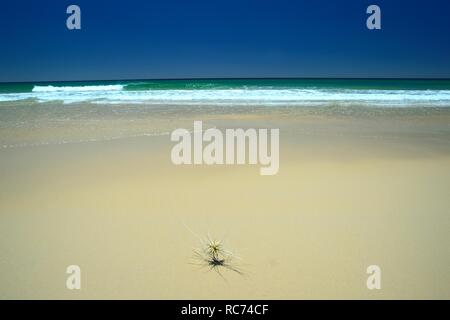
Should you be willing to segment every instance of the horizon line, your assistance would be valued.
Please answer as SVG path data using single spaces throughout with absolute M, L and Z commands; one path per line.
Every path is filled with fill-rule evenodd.
M 0 84 L 19 84 L 36 83 L 73 82 L 88 82 L 111 81 L 169 81 L 192 80 L 450 80 L 450 77 L 376 77 L 191 77 L 181 77 L 179 78 L 132 78 L 112 79 L 68 80 L 48 80 L 26 81 L 0 81 Z

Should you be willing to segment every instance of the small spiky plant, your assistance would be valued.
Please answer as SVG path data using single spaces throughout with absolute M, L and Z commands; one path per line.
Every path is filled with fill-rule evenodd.
M 225 249 L 221 241 L 216 240 L 211 238 L 208 233 L 208 236 L 204 239 L 200 239 L 202 244 L 201 248 L 197 248 L 193 250 L 194 254 L 194 258 L 198 261 L 195 264 L 209 267 L 209 270 L 213 270 L 219 274 L 223 278 L 224 278 L 221 272 L 221 268 L 235 272 L 243 276 L 243 273 L 236 265 L 233 253 Z

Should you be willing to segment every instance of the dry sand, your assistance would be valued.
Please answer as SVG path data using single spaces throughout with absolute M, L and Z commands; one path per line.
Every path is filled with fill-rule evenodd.
M 280 127 L 280 172 L 274 176 L 259 176 L 259 166 L 174 166 L 170 160 L 171 143 L 167 135 L 129 138 L 116 140 L 7 148 L 0 149 L 0 298 L 50 298 L 223 299 L 398 298 L 450 298 L 449 250 L 450 238 L 450 112 L 443 110 L 410 114 L 406 111 L 367 115 L 349 114 L 318 115 L 303 112 L 205 115 L 192 115 L 192 119 L 204 120 L 208 126 L 227 127 Z M 192 265 L 192 248 L 198 246 L 198 240 L 187 227 L 202 237 L 208 234 L 221 240 L 241 258 L 239 263 L 246 276 L 223 270 L 225 280 L 212 271 Z M 66 267 L 72 264 L 80 265 L 82 272 L 82 289 L 70 291 L 66 287 Z M 366 289 L 366 267 L 373 264 L 380 265 L 382 272 L 382 290 Z M 186 116 L 181 122 L 171 119 L 168 129 L 193 124 Z

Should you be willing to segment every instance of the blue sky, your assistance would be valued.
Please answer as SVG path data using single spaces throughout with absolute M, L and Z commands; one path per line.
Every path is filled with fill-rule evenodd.
M 82 0 L 2 1 L 0 8 L 0 81 L 94 80 L 99 79 L 259 77 L 450 77 L 450 1 L 446 0 L 381 0 L 366 1 L 362 0 L 222 0 L 146 0 L 108 1 Z M 366 7 L 371 4 L 380 5 L 382 13 L 382 30 L 371 31 L 366 28 Z M 66 9 L 72 3 L 81 7 L 82 30 L 69 31 L 66 27 Z

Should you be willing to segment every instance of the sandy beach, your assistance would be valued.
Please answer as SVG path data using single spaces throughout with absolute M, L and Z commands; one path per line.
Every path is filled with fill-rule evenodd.
M 0 299 L 88 299 L 92 298 L 135 299 L 403 299 L 450 298 L 449 212 L 450 154 L 450 112 L 448 108 L 369 109 L 365 108 L 282 108 L 226 109 L 222 108 L 177 110 L 153 108 L 148 114 L 108 116 L 64 119 L 49 115 L 42 107 L 22 114 L 36 120 L 37 126 L 5 125 L 1 126 L 0 171 Z M 229 128 L 280 128 L 280 170 L 276 176 L 260 176 L 258 166 L 175 166 L 170 160 L 171 141 L 168 134 L 177 127 L 192 128 L 193 120 L 203 120 L 206 127 Z M 199 245 L 197 235 L 204 238 L 208 233 L 234 252 L 243 275 L 223 269 L 224 279 L 215 272 L 192 263 L 193 248 Z M 80 265 L 82 272 L 82 289 L 70 291 L 65 286 L 67 265 Z M 368 290 L 366 268 L 373 264 L 381 266 L 383 281 L 382 290 Z M 2 109 L 3 120 L 10 110 Z
M 290 320 L 290 314 L 304 316 L 308 308 L 316 315 L 385 316 L 383 299 L 390 309 L 428 315 L 437 310 L 427 300 L 450 300 L 450 4 L 450 0 L 372 1 L 213 1 L 39 1 L 2 1 L 0 14 L 0 297 L 16 316 L 23 311 L 85 317 L 82 304 L 93 308 L 96 300 L 115 301 L 99 307 L 103 318 L 107 310 L 129 318 L 133 312 L 177 318 L 273 318 Z M 116 300 L 151 300 L 131 306 Z M 365 310 L 356 313 L 353 301 Z M 56 307 L 49 301 L 62 300 Z

